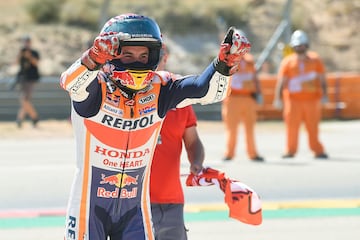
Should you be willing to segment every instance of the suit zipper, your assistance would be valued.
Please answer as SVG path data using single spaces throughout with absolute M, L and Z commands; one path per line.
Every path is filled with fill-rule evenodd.
M 121 178 L 120 182 L 119 193 L 116 205 L 114 209 L 114 215 L 119 216 L 121 215 L 121 194 L 122 188 L 123 176 L 125 172 L 125 163 L 127 159 L 126 160 L 127 153 L 129 149 L 129 145 L 131 129 L 128 130 L 128 135 L 126 148 L 125 153 L 125 157 L 123 161 L 123 166 L 121 170 Z M 134 116 L 134 107 L 132 106 L 130 106 L 130 118 L 132 119 Z

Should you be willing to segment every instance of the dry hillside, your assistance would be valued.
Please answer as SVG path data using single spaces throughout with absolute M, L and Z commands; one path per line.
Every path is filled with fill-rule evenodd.
M 27 0 L 0 1 L 0 14 L 2 18 L 0 25 L 0 76 L 12 74 L 17 70 L 14 61 L 20 44 L 19 40 L 23 34 L 30 34 L 33 38 L 33 46 L 39 49 L 42 58 L 41 65 L 41 72 L 45 75 L 58 75 L 79 56 L 95 33 L 80 28 L 56 25 L 34 25 L 26 15 L 22 4 Z M 294 18 L 294 26 L 297 25 L 307 30 L 311 40 L 311 48 L 319 52 L 325 61 L 328 71 L 345 71 L 360 72 L 360 33 L 359 29 L 360 15 L 360 0 L 325 0 L 311 1 L 293 0 L 292 20 Z M 198 34 L 190 30 L 188 35 L 179 35 L 163 32 L 172 53 L 168 69 L 184 74 L 198 72 L 215 56 L 218 48 L 218 34 L 216 30 L 207 34 Z M 252 52 L 256 58 L 265 46 L 279 23 L 285 0 L 248 0 L 254 4 L 245 30 L 253 45 Z M 276 60 L 280 57 L 280 51 L 274 50 L 272 58 L 273 67 L 272 72 L 276 67 Z

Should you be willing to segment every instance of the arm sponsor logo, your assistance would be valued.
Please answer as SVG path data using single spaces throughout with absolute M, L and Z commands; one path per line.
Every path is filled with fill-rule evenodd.
M 71 93 L 72 93 L 76 94 L 77 92 L 87 81 L 87 80 L 95 73 L 87 70 L 86 70 L 82 75 L 78 77 L 74 84 L 69 88 Z
M 217 101 L 222 101 L 226 94 L 227 85 L 228 81 L 228 77 L 220 75 L 217 81 L 217 89 L 216 94 L 214 100 Z

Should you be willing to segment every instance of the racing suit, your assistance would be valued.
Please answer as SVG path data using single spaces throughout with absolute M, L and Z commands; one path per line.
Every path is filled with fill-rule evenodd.
M 194 103 L 207 104 L 223 100 L 228 94 L 229 77 L 221 74 L 215 70 L 215 64 L 210 64 L 199 76 L 189 76 L 178 79 L 168 72 L 164 71 L 155 72 L 150 85 L 144 90 L 132 95 L 115 87 L 108 77 L 116 74 L 116 67 L 107 62 L 100 70 L 91 71 L 81 64 L 80 58 L 67 70 L 62 74 L 60 84 L 63 88 L 69 92 L 72 104 L 71 117 L 75 135 L 77 152 L 76 156 L 77 160 L 75 177 L 73 183 L 67 210 L 65 239 L 96 239 L 105 240 L 109 235 L 112 240 L 124 239 L 129 240 L 154 239 L 149 194 L 149 178 L 152 157 L 163 119 L 167 111 L 173 108 L 186 106 Z

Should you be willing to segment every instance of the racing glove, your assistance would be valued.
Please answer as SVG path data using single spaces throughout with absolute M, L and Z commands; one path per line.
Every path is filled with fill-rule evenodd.
M 251 45 L 247 38 L 241 35 L 239 31 L 234 27 L 230 27 L 226 34 L 224 39 L 220 47 L 220 50 L 218 56 L 214 61 L 215 70 L 226 76 L 232 75 L 235 71 L 235 67 L 238 62 L 240 62 L 241 57 L 250 51 Z
M 86 66 L 89 70 L 93 70 L 97 69 L 102 65 L 106 63 L 106 61 L 111 60 L 119 56 L 121 52 L 120 41 L 131 38 L 129 34 L 120 32 L 121 33 L 113 32 L 106 32 L 96 37 L 92 46 L 82 55 L 81 60 L 82 64 Z

